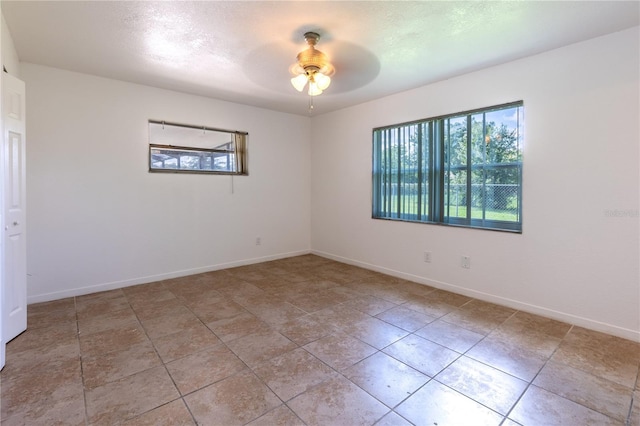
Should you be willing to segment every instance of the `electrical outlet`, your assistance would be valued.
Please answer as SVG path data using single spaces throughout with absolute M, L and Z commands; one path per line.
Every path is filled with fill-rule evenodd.
M 432 253 L 427 251 L 426 250 L 423 254 L 423 259 L 425 263 L 431 263 L 432 259 Z
M 470 269 L 471 266 L 470 261 L 470 257 L 468 256 L 462 256 L 461 259 L 461 267 L 466 269 Z
M 261 237 L 256 237 L 256 238 L 255 242 L 256 246 L 260 246 L 261 244 Z

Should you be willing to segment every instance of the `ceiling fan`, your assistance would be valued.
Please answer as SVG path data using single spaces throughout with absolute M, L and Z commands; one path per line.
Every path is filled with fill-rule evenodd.
M 327 55 L 315 48 L 317 43 L 320 38 L 319 34 L 315 32 L 305 32 L 304 37 L 309 47 L 297 54 L 297 62 L 290 67 L 290 72 L 295 76 L 290 80 L 295 89 L 302 92 L 308 83 L 308 95 L 315 96 L 322 94 L 329 86 L 331 82 L 331 77 L 335 72 L 335 68 L 329 61 Z

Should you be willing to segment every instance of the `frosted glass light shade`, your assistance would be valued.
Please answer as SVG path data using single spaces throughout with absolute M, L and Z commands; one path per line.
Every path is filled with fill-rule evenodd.
M 319 95 L 323 92 L 322 89 L 320 89 L 317 83 L 313 81 L 310 81 L 309 84 L 308 94 L 311 96 L 315 96 Z
M 314 79 L 319 89 L 323 91 L 324 90 L 329 87 L 329 86 L 331 82 L 331 78 L 328 76 L 319 72 L 318 72 L 314 75 Z
M 292 84 L 295 89 L 300 92 L 303 90 L 308 80 L 307 76 L 305 74 L 301 74 L 297 76 L 292 78 L 291 81 Z

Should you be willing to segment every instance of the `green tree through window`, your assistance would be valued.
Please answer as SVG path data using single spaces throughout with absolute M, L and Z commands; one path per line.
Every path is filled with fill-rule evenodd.
M 373 217 L 377 218 L 436 223 L 516 231 L 522 231 L 522 172 L 523 110 L 522 101 L 475 111 L 382 128 L 373 129 Z

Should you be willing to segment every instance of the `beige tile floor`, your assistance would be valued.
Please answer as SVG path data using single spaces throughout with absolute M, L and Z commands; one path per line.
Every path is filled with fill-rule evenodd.
M 2 425 L 111 424 L 144 425 L 432 425 L 640 425 L 640 345 L 630 341 L 309 255 L 28 306 L 28 330 L 8 344 L 6 364 L 0 376 Z

